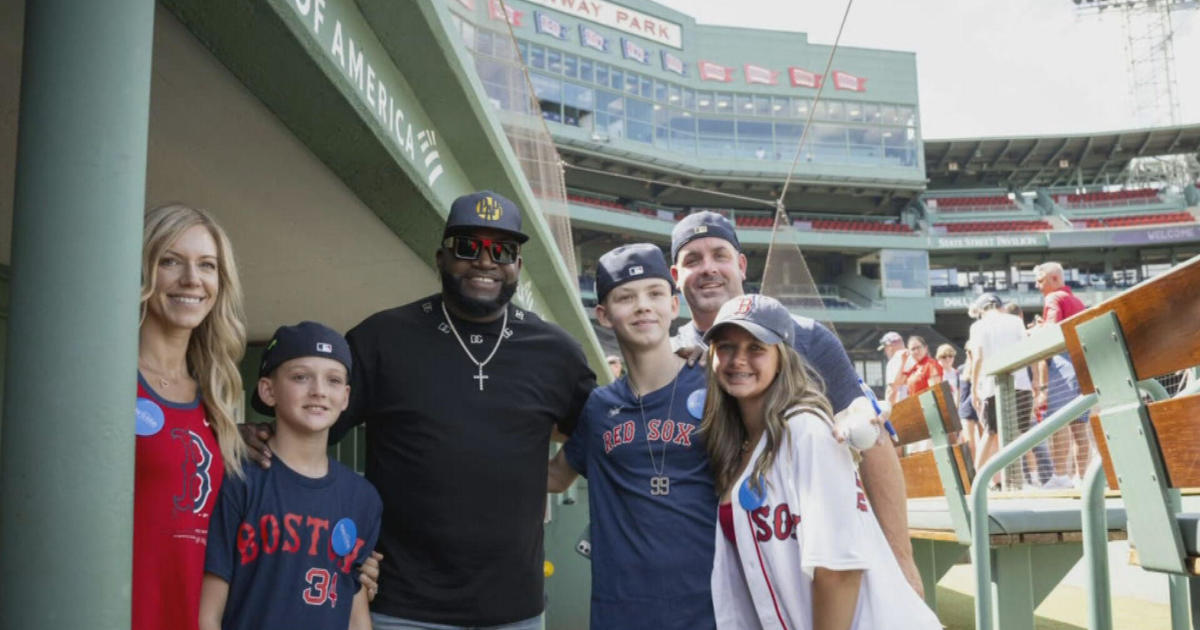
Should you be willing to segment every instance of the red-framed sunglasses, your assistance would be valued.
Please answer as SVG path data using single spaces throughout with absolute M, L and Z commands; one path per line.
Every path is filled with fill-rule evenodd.
M 514 241 L 483 239 L 466 236 L 450 236 L 443 241 L 443 247 L 452 252 L 456 258 L 464 260 L 477 260 L 485 249 L 488 253 L 495 264 L 511 264 L 515 263 L 520 251 L 520 244 Z

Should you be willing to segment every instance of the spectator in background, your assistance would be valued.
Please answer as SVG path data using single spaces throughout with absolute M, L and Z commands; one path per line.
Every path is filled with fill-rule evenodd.
M 1044 442 L 1036 446 L 1024 456 L 1026 479 L 1026 483 L 1031 486 L 1043 486 L 1051 479 L 1053 466 L 1049 445 Z M 1044 418 L 1039 414 L 1045 408 L 1032 402 L 1029 409 L 1018 407 L 1017 411 L 1018 433 L 1024 433 Z M 1023 310 L 1014 300 L 1003 304 L 1004 311 L 1021 319 L 1025 326 Z M 1030 368 L 1026 367 L 1022 372 L 1030 376 Z M 1031 327 L 1035 324 L 1031 322 L 1026 327 Z
M 958 411 L 963 424 L 962 436 L 969 446 L 973 458 L 974 456 L 980 432 L 979 427 L 979 414 L 973 403 L 973 388 L 971 379 L 974 363 L 973 345 L 968 341 L 964 348 L 965 360 L 958 370 L 959 380 Z
M 943 375 L 942 366 L 928 354 L 927 342 L 920 336 L 914 335 L 909 337 L 907 344 L 912 363 L 911 367 L 904 371 L 904 378 L 909 396 L 916 396 L 942 381 Z
M 952 345 L 947 343 L 939 346 L 936 351 L 935 357 L 942 370 L 942 381 L 949 382 L 952 390 L 952 400 L 956 401 L 960 401 L 960 375 L 957 369 L 953 367 L 957 354 L 956 350 Z
M 909 357 L 907 350 L 905 350 L 903 337 L 897 332 L 889 331 L 881 337 L 877 350 L 884 352 L 888 360 L 885 371 L 886 390 L 885 395 L 887 402 L 892 405 L 906 397 L 907 387 L 903 380 L 903 372 Z
M 614 380 L 620 379 L 623 373 L 623 366 L 621 357 L 615 354 L 611 354 L 606 357 L 606 361 L 608 365 Z
M 1044 484 L 1046 488 L 1059 489 L 1077 486 L 1086 468 L 1090 452 L 1090 444 L 1087 428 L 1088 413 L 1083 413 L 1071 424 L 1052 435 L 1050 442 L 1054 452 L 1063 454 L 1055 464 L 1054 475 Z M 1067 353 L 1063 353 L 1034 365 L 1035 406 L 1045 409 L 1046 418 L 1061 409 L 1079 394 L 1079 386 L 1073 366 Z M 1044 296 L 1043 312 L 1037 326 L 1055 325 L 1087 308 L 1064 282 L 1062 266 L 1056 262 L 1046 262 L 1034 268 L 1036 285 Z M 1069 453 L 1074 446 L 1074 471 L 1071 466 L 1072 460 Z
M 996 396 L 996 385 L 993 377 L 984 375 L 983 365 L 989 358 L 998 354 L 1003 349 L 1020 343 L 1027 335 L 1021 318 L 1002 311 L 1000 299 L 994 293 L 984 293 L 977 298 L 969 312 L 979 319 L 970 326 L 970 342 L 976 352 L 971 378 L 973 403 L 980 413 L 980 421 L 983 431 L 976 453 L 975 469 L 979 471 L 998 448 L 998 412 L 999 401 Z M 1030 379 L 1025 370 L 1018 370 L 1012 374 L 1016 391 L 1016 411 L 1024 410 L 1027 414 L 1032 408 L 1032 396 Z

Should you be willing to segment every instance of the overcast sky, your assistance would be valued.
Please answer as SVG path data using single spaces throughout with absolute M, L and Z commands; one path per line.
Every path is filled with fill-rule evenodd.
M 939 138 L 1096 132 L 1152 126 L 1147 115 L 1135 116 L 1129 97 L 1130 82 L 1122 17 L 1110 11 L 1102 15 L 1078 15 L 1071 0 L 855 0 L 840 43 L 845 45 L 916 52 L 923 138 Z M 812 43 L 833 44 L 846 0 L 656 0 L 662 4 L 695 17 L 700 23 L 804 31 Z M 1179 123 L 1200 123 L 1200 9 L 1173 12 Z

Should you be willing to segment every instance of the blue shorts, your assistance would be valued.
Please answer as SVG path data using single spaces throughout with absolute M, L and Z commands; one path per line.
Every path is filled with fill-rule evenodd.
M 1047 361 L 1047 406 L 1045 417 L 1048 417 L 1065 406 L 1077 397 L 1080 391 L 1074 367 L 1067 353 L 1051 356 Z M 1084 411 L 1074 422 L 1088 422 L 1089 412 Z

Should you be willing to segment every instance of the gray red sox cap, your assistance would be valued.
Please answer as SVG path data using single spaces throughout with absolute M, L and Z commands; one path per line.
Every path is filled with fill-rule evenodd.
M 444 228 L 443 239 L 455 233 L 483 228 L 496 230 L 510 234 L 521 244 L 530 238 L 522 232 L 522 218 L 520 210 L 516 203 L 494 192 L 486 190 L 461 196 L 453 202 Z
M 597 264 L 596 283 L 598 301 L 603 302 L 608 293 L 617 286 L 631 281 L 652 278 L 660 278 L 666 280 L 673 294 L 675 287 L 668 266 L 659 247 L 649 243 L 636 243 L 615 248 L 600 257 Z
M 352 367 L 352 358 L 348 343 L 342 335 L 322 324 L 310 321 L 303 321 L 296 325 L 279 327 L 264 350 L 259 370 L 259 378 L 267 377 L 277 368 L 285 362 L 296 358 L 313 356 L 333 359 L 343 364 L 349 374 Z M 275 416 L 274 407 L 266 404 L 259 396 L 256 387 L 251 402 L 254 409 L 263 415 Z
M 680 249 L 693 240 L 700 238 L 715 237 L 723 239 L 731 243 L 737 251 L 742 250 L 733 225 L 727 218 L 715 212 L 709 211 L 702 211 L 688 215 L 678 222 L 672 230 L 671 257 L 672 263 L 677 262 L 678 253 Z
M 709 343 L 716 332 L 725 326 L 737 326 L 743 328 L 762 342 L 773 345 L 781 342 L 790 345 L 794 342 L 795 323 L 786 307 L 773 298 L 757 294 L 750 294 L 734 298 L 725 303 L 720 309 L 713 325 L 704 335 L 704 342 Z

